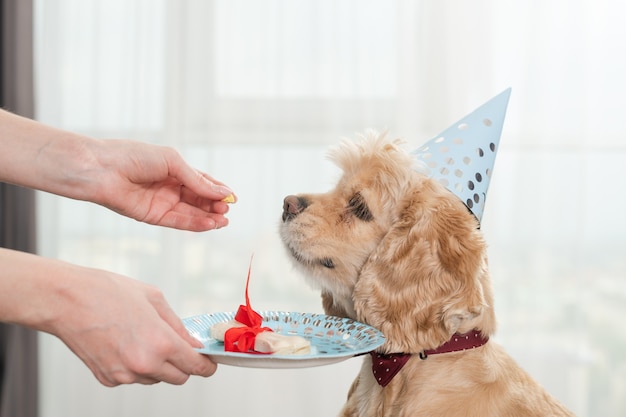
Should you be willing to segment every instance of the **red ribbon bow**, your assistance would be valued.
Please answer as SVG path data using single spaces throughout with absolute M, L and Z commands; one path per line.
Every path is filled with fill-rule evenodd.
M 254 351 L 254 347 L 256 335 L 265 331 L 273 331 L 267 327 L 261 327 L 262 321 L 262 316 L 251 308 L 248 291 L 251 269 L 251 260 L 248 272 L 245 293 L 245 297 L 246 305 L 240 305 L 235 316 L 235 320 L 245 325 L 245 327 L 235 327 L 226 331 L 224 337 L 224 350 L 232 352 L 255 353 L 260 353 Z

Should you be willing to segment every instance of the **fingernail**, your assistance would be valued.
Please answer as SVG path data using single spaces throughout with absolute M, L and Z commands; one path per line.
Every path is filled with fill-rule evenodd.
M 225 196 L 229 196 L 233 194 L 233 191 L 229 188 L 225 186 L 216 184 L 212 184 L 212 191 L 217 192 L 215 193 L 221 194 Z
M 204 344 L 199 340 L 194 337 L 192 337 L 192 347 L 199 348 L 205 347 L 204 346 Z

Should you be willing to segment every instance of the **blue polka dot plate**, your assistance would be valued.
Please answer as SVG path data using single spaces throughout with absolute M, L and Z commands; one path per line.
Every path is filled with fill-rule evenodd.
M 254 354 L 224 351 L 224 343 L 210 337 L 210 328 L 217 323 L 228 321 L 234 318 L 236 312 L 225 312 L 199 315 L 183 319 L 184 324 L 189 333 L 205 345 L 197 351 L 209 356 L 214 362 L 227 365 L 256 368 L 302 368 L 332 364 L 374 350 L 383 344 L 385 339 L 380 331 L 368 325 L 350 319 L 313 313 L 262 311 L 263 325 L 270 328 L 275 332 L 287 335 L 295 335 L 303 337 L 311 342 L 311 353 L 302 355 Z

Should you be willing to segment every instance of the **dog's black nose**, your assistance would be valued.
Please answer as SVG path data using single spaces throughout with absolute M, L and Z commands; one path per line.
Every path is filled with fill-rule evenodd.
M 283 221 L 287 221 L 292 219 L 306 208 L 308 204 L 307 200 L 301 197 L 290 195 L 285 197 L 283 205 L 283 212 L 282 217 Z

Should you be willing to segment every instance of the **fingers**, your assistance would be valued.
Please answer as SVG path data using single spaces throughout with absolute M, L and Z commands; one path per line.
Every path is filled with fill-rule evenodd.
M 190 347 L 186 345 L 180 351 L 180 353 L 173 356 L 168 361 L 155 363 L 154 365 L 144 366 L 139 363 L 135 363 L 128 367 L 109 374 L 103 374 L 94 370 L 94 374 L 100 383 L 108 387 L 112 387 L 124 384 L 132 384 L 136 383 L 146 385 L 152 385 L 160 382 L 164 382 L 175 385 L 181 385 L 185 383 L 191 375 L 206 377 L 213 376 L 218 366 L 207 357 L 197 352 Z
M 162 376 L 162 380 L 173 384 L 184 383 L 189 376 L 192 375 L 207 377 L 211 376 L 215 373 L 217 366 L 214 362 L 210 360 L 208 356 L 201 354 L 190 348 L 188 350 L 182 351 L 180 356 L 173 357 L 170 362 L 163 367 L 164 371 L 168 373 Z
M 156 224 L 161 226 L 197 232 L 207 231 L 224 227 L 228 225 L 228 219 L 221 214 L 209 213 L 202 211 L 195 212 L 190 214 L 184 213 L 177 211 L 170 211 L 163 216 Z
M 201 342 L 200 342 L 189 334 L 182 321 L 171 308 L 167 302 L 162 296 L 162 293 L 159 292 L 158 298 L 151 301 L 160 317 L 169 325 L 173 331 L 191 346 L 199 348 L 203 346 Z
M 229 204 L 221 200 L 216 200 L 210 199 L 200 196 L 195 192 L 189 188 L 183 186 L 180 190 L 180 201 L 189 205 L 190 208 L 198 208 L 206 212 L 224 214 L 229 211 Z M 232 195 L 233 198 L 236 202 L 236 196 Z
M 177 338 L 178 342 L 174 345 L 173 350 L 166 354 L 167 361 L 160 365 L 157 373 L 144 372 L 143 375 L 148 375 L 148 381 L 151 378 L 172 384 L 179 385 L 185 383 L 191 375 L 206 377 L 213 375 L 217 369 L 217 365 L 210 360 L 208 356 L 198 353 L 187 340 L 183 340 Z M 192 339 L 183 327 L 182 331 L 186 339 Z
M 226 203 L 219 201 L 214 201 L 201 198 L 196 195 L 186 187 L 182 187 L 180 194 L 180 200 L 173 206 L 168 208 L 164 214 L 153 221 L 153 224 L 185 230 L 196 231 L 204 231 L 221 228 L 228 225 L 228 220 L 224 215 L 230 210 Z
M 190 349 L 189 355 L 185 354 L 161 365 L 159 372 L 152 377 L 143 377 L 139 383 L 148 385 L 157 382 L 164 382 L 175 385 L 181 385 L 185 383 L 191 375 L 206 377 L 213 376 L 218 366 L 206 356 L 198 353 Z
M 184 384 L 191 375 L 209 377 L 215 373 L 217 366 L 209 357 L 196 351 L 188 341 L 183 339 L 172 329 L 166 326 L 160 337 L 155 336 L 151 345 L 136 345 L 128 348 L 126 352 L 120 357 L 121 362 L 110 367 L 99 364 L 88 364 L 96 377 L 103 385 L 111 387 L 123 384 L 132 384 L 137 383 L 147 385 L 163 382 L 176 385 Z M 185 332 L 187 339 L 191 337 Z
M 191 375 L 207 377 L 215 373 L 217 366 L 209 357 L 196 351 L 193 347 L 199 347 L 203 345 L 188 333 L 182 321 L 171 308 L 161 292 L 157 287 L 137 284 L 149 305 L 147 317 L 152 317 L 151 326 L 141 326 L 137 336 L 132 338 L 130 343 L 122 344 L 117 356 L 111 358 L 110 355 L 98 358 L 96 362 L 86 361 L 100 382 L 108 387 L 123 384 L 139 383 L 147 385 L 162 382 L 178 385 L 184 384 Z
M 201 183 L 209 186 L 213 192 L 220 194 L 220 201 L 224 201 L 228 198 L 232 198 L 235 200 L 230 202 L 236 202 L 236 197 L 232 190 L 227 186 L 223 183 L 217 180 L 205 173 L 201 171 L 195 171 L 199 174 Z
M 187 380 L 183 376 L 195 375 L 207 377 L 212 375 L 216 370 L 216 364 L 210 360 L 207 356 L 201 354 L 194 350 L 193 347 L 202 347 L 202 343 L 190 335 L 181 320 L 170 307 L 165 298 L 159 296 L 152 302 L 158 314 L 183 341 L 188 344 L 180 348 L 176 349 L 174 354 L 170 358 L 167 365 L 163 369 L 167 374 L 162 376 L 163 380 L 172 384 L 183 383 Z
M 229 196 L 234 194 L 230 188 L 206 174 L 191 167 L 184 161 L 178 152 L 173 151 L 170 158 L 169 165 L 170 175 L 178 179 L 183 185 L 191 190 L 199 196 L 205 198 L 212 200 L 219 201 Z

